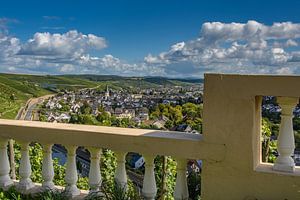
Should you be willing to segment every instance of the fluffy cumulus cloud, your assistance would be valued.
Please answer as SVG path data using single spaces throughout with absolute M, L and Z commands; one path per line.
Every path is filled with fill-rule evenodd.
M 91 49 L 102 49 L 106 47 L 106 42 L 104 38 L 96 36 L 92 34 L 87 35 L 80 33 L 75 30 L 62 34 L 51 34 L 47 32 L 45 33 L 36 33 L 33 38 L 28 40 L 26 43 L 21 46 L 21 49 L 18 54 L 21 55 L 38 56 L 57 59 L 62 58 L 75 59 L 73 58 L 79 57 L 86 53 Z
M 267 25 L 254 21 L 249 21 L 246 23 L 232 23 L 208 22 L 203 24 L 198 37 L 188 41 L 180 42 L 170 46 L 169 50 L 162 52 L 157 55 L 150 54 L 145 57 L 136 63 L 129 63 L 112 55 L 96 56 L 100 51 L 108 46 L 105 38 L 92 34 L 84 34 L 74 30 L 63 33 L 56 33 L 52 34 L 47 32 L 37 33 L 32 36 L 29 40 L 22 42 L 17 38 L 9 35 L 6 27 L 7 19 L 0 21 L 0 28 L 5 31 L 0 31 L 0 71 L 5 71 L 31 73 L 51 73 L 55 74 L 76 73 L 90 73 L 99 74 L 136 75 L 170 76 L 177 77 L 197 77 L 201 76 L 206 72 L 239 73 L 264 73 L 287 74 L 300 73 L 300 49 L 299 45 L 300 35 L 300 24 L 288 22 L 276 23 L 271 25 Z
M 97 52 L 107 47 L 107 41 L 102 37 L 97 36 L 93 34 L 84 34 L 74 30 L 61 34 L 52 34 L 47 32 L 34 34 L 32 38 L 22 44 L 19 39 L 4 33 L 0 33 L 0 71 L 11 72 L 36 73 L 68 74 L 77 73 L 110 74 L 125 75 L 129 76 L 136 75 L 157 75 L 162 74 L 162 69 L 156 66 L 147 65 L 143 62 L 130 64 L 111 55 L 106 55 L 101 57 L 89 55 L 91 51 Z
M 199 38 L 185 42 L 181 42 L 171 46 L 169 50 L 158 55 L 154 56 L 150 54 L 144 58 L 145 62 L 149 64 L 170 68 L 171 65 L 178 66 L 180 63 L 182 67 L 187 66 L 192 64 L 196 71 L 203 73 L 203 69 L 207 71 L 237 73 L 278 73 L 282 74 L 299 73 L 300 69 L 295 66 L 299 64 L 300 53 L 297 40 L 300 38 L 300 24 L 290 23 L 292 22 L 275 23 L 269 26 L 253 21 L 249 21 L 246 23 L 227 23 L 214 22 L 204 23 L 201 28 Z M 177 71 L 174 67 L 173 71 Z

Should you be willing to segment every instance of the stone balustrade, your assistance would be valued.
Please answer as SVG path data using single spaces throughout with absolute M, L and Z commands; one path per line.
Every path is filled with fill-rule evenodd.
M 52 157 L 52 148 L 53 144 L 60 144 L 65 146 L 67 150 L 67 156 L 65 180 L 67 184 L 65 188 L 67 194 L 72 198 L 76 197 L 81 194 L 76 185 L 78 178 L 76 166 L 76 150 L 78 146 L 84 146 L 90 151 L 90 163 L 89 180 L 90 192 L 95 192 L 99 191 L 102 183 L 100 171 L 100 157 L 102 148 L 108 148 L 115 151 L 117 161 L 117 165 L 115 175 L 115 180 L 123 187 L 127 187 L 127 178 L 125 166 L 125 157 L 128 151 L 138 152 L 144 155 L 145 161 L 145 170 L 142 193 L 145 199 L 153 200 L 156 196 L 157 192 L 154 168 L 154 159 L 156 155 L 179 155 L 183 158 L 178 160 L 178 179 L 176 182 L 175 194 L 174 195 L 175 199 L 188 199 L 186 176 L 186 167 L 188 158 L 196 159 L 201 157 L 200 153 L 201 149 L 202 136 L 175 132 L 168 132 L 148 130 L 105 127 L 81 125 L 61 124 L 56 124 L 40 122 L 5 120 L 0 120 L 0 156 L 0 186 L 7 189 L 13 183 L 9 176 L 10 168 L 7 151 L 8 139 L 12 138 L 21 143 L 21 156 L 19 173 L 21 178 L 17 184 L 17 189 L 24 193 L 30 192 L 35 185 L 30 179 L 31 171 L 29 148 L 30 142 L 39 142 L 43 147 L 42 180 L 43 178 L 42 190 L 52 189 L 55 187 L 53 181 L 54 173 Z M 217 145 L 215 147 L 220 149 L 220 155 L 223 146 Z M 179 144 L 180 148 L 173 146 Z M 214 159 L 217 161 L 218 157 Z
M 53 144 L 61 144 L 67 148 L 67 166 L 65 180 L 67 184 L 66 189 L 70 197 L 77 197 L 80 192 L 76 186 L 77 176 L 75 154 L 77 146 L 83 146 L 90 151 L 91 159 L 89 177 L 90 192 L 99 191 L 101 184 L 100 163 L 101 149 L 110 149 L 115 152 L 117 160 L 117 166 L 115 174 L 115 181 L 126 188 L 127 178 L 125 167 L 125 157 L 128 152 L 136 152 L 142 154 L 145 160 L 145 170 L 142 193 L 145 199 L 154 200 L 157 194 L 156 182 L 154 174 L 154 159 L 156 155 L 172 156 L 177 161 L 177 174 L 174 199 L 188 199 L 188 193 L 186 171 L 187 159 L 195 159 L 203 161 L 201 177 L 202 193 L 201 199 L 208 200 L 220 199 L 225 200 L 233 200 L 270 199 L 274 200 L 291 199 L 300 199 L 300 168 L 295 165 L 292 156 L 295 146 L 292 121 L 294 108 L 299 101 L 300 93 L 298 87 L 300 83 L 300 77 L 292 76 L 225 75 L 220 74 L 205 74 L 203 122 L 203 135 L 188 134 L 175 132 L 82 125 L 58 124 L 39 122 L 7 120 L 0 120 L 0 188 L 9 188 L 13 183 L 9 175 L 9 161 L 7 153 L 7 144 L 9 139 L 13 139 L 21 143 L 20 179 L 16 187 L 23 192 L 28 192 L 34 185 L 30 178 L 31 173 L 28 146 L 31 142 L 37 142 L 43 145 L 43 165 L 42 174 L 43 180 L 42 189 L 50 189 L 55 187 L 53 183 L 53 162 L 51 156 L 51 148 Z M 281 108 L 281 121 L 278 139 L 278 157 L 274 164 L 261 162 L 261 106 L 262 96 L 276 96 L 278 103 Z

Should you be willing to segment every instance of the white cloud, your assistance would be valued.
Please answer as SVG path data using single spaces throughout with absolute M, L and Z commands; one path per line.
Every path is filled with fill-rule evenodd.
M 300 54 L 288 49 L 290 47 L 298 47 L 297 39 L 300 39 L 300 24 L 290 23 L 292 22 L 274 23 L 271 27 L 255 21 L 249 21 L 246 23 L 230 23 L 212 22 L 204 23 L 201 28 L 199 37 L 193 40 L 178 43 L 171 46 L 169 51 L 163 52 L 156 56 L 150 54 L 144 58 L 145 62 L 151 65 L 160 65 L 170 69 L 170 66 L 182 64 L 191 63 L 195 67 L 195 71 L 205 68 L 206 71 L 226 72 L 235 73 L 281 73 L 283 68 L 287 71 L 286 68 L 290 68 L 300 61 Z
M 75 30 L 60 34 L 51 34 L 47 32 L 45 33 L 36 33 L 33 38 L 28 40 L 25 44 L 22 45 L 21 49 L 18 54 L 20 55 L 37 56 L 41 56 L 41 57 L 45 56 L 48 58 L 57 59 L 64 58 L 71 59 L 79 57 L 88 52 L 88 50 L 95 49 L 99 50 L 104 48 L 107 46 L 104 38 L 96 36 L 92 34 L 87 35 L 80 33 Z
M 1 35 L 0 33 L 0 62 L 1 62 L 5 61 L 16 54 L 20 49 L 20 43 L 19 39 L 18 39 L 14 37 L 10 37 L 6 35 Z
M 61 67 L 60 72 L 65 73 L 71 73 L 75 71 L 75 67 L 73 65 L 69 64 L 65 64 Z
M 293 47 L 298 46 L 298 44 L 295 40 L 289 39 L 288 39 L 285 44 L 286 47 L 292 47 L 295 46 Z
M 10 36 L 7 32 L 0 33 L 0 71 L 6 71 L 45 73 L 78 73 L 111 74 L 131 76 L 146 75 L 181 77 L 200 77 L 206 72 L 239 73 L 272 73 L 281 74 L 300 73 L 300 50 L 299 46 L 300 34 L 300 24 L 290 23 L 292 22 L 275 23 L 272 25 L 267 25 L 254 21 L 249 21 L 246 23 L 232 23 L 210 22 L 204 23 L 201 28 L 199 37 L 192 40 L 179 42 L 170 46 L 169 50 L 159 53 L 157 56 L 150 53 L 138 62 L 134 63 L 129 63 L 114 56 L 109 54 L 102 56 L 97 56 L 98 52 L 107 47 L 107 42 L 103 37 L 92 34 L 84 34 L 75 30 L 64 33 L 56 33 L 52 34 L 47 32 L 34 34 L 32 38 L 22 43 L 18 38 Z
M 277 69 L 276 72 L 278 74 L 286 75 L 287 74 L 293 74 L 293 70 L 291 68 L 287 67 L 284 67 Z

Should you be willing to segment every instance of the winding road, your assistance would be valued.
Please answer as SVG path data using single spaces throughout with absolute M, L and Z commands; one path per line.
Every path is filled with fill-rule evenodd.
M 31 121 L 33 119 L 33 115 L 32 115 L 36 108 L 38 104 L 42 103 L 43 101 L 52 97 L 53 96 L 55 96 L 55 94 L 49 94 L 51 95 L 40 96 L 42 97 L 33 98 L 29 99 L 25 105 L 25 106 L 20 109 L 18 114 L 16 118 L 16 119 L 20 120 L 24 120 Z

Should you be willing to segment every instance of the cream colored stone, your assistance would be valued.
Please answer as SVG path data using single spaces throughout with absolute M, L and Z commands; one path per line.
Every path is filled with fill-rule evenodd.
M 36 141 L 45 144 L 58 144 L 91 147 L 106 148 L 120 152 L 137 152 L 142 154 L 165 155 L 184 158 L 199 159 L 205 159 L 213 162 L 223 160 L 225 153 L 225 145 L 216 143 L 204 142 L 201 135 L 173 132 L 154 130 L 140 129 L 122 128 L 99 126 L 81 125 L 57 123 L 51 123 L 31 121 L 9 120 L 0 119 L 0 136 L 4 138 L 13 138 L 17 140 Z M 213 148 L 214 152 L 209 150 Z
M 90 164 L 89 179 L 90 193 L 94 193 L 99 191 L 102 183 L 102 179 L 100 171 L 100 163 L 101 149 L 97 148 L 89 148 L 90 156 L 90 160 L 91 160 Z
M 277 101 L 282 110 L 281 113 L 281 120 L 277 142 L 277 150 L 279 154 L 274 164 L 274 165 L 273 169 L 277 171 L 292 172 L 296 171 L 295 170 L 295 163 L 292 157 L 291 156 L 293 155 L 295 148 L 295 143 L 293 127 L 293 111 L 299 101 L 299 98 L 281 97 L 277 97 Z
M 300 76 L 277 76 L 255 75 L 236 75 L 206 74 L 205 77 L 203 123 L 203 138 L 205 143 L 221 144 L 225 145 L 225 155 L 223 160 L 219 162 L 203 161 L 202 178 L 202 200 L 241 200 L 245 199 L 272 200 L 284 200 L 282 199 L 295 200 L 300 199 L 300 186 L 299 167 L 296 167 L 294 173 L 275 172 L 272 168 L 273 165 L 261 163 L 261 147 L 260 138 L 261 116 L 261 96 L 267 95 L 300 98 L 300 92 L 299 87 L 300 81 Z M 210 150 L 216 154 L 215 150 L 212 146 Z
M 127 189 L 127 180 L 126 167 L 125 165 L 126 161 L 125 159 L 127 152 L 115 152 L 116 158 L 116 162 L 117 164 L 115 174 L 115 178 L 114 176 L 115 181 L 119 186 L 120 187 L 125 190 Z
M 44 144 L 43 147 L 43 156 L 42 171 L 42 175 L 43 181 L 42 186 L 44 190 L 50 190 L 54 188 L 53 177 L 54 179 L 54 172 L 52 156 L 52 144 Z

